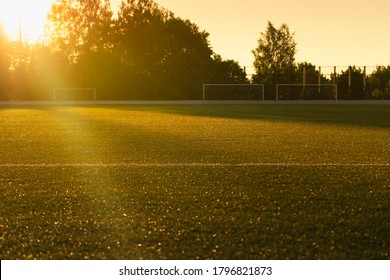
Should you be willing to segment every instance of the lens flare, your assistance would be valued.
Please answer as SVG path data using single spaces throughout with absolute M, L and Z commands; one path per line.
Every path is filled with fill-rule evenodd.
M 21 39 L 25 42 L 34 43 L 40 40 L 42 37 L 47 16 L 53 0 L 37 0 L 33 1 L 29 0 L 7 0 L 0 2 L 0 22 L 6 34 L 13 40 L 17 40 Z

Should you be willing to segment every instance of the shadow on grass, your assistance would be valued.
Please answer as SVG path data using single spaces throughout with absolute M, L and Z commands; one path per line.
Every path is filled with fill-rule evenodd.
M 63 106 L 0 106 L 0 111 L 9 110 L 46 109 L 54 110 L 64 107 L 87 107 L 106 108 L 130 111 L 144 111 L 187 116 L 204 117 L 233 119 L 254 120 L 266 120 L 288 122 L 315 123 L 322 124 L 347 125 L 348 126 L 376 128 L 390 128 L 390 105 L 71 105 L 67 106 Z
M 390 106 L 382 105 L 288 105 L 206 105 L 204 106 L 181 106 L 147 107 L 142 109 L 147 110 L 156 110 L 164 113 L 203 117 L 222 118 L 260 120 L 269 120 L 291 122 L 298 122 L 343 125 L 362 127 L 390 128 Z M 126 108 L 129 109 L 141 109 L 139 108 Z

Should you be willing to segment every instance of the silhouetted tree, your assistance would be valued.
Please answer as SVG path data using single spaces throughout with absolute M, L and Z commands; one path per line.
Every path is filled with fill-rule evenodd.
M 122 2 L 118 14 L 118 18 L 115 25 L 114 46 L 114 50 L 123 64 L 123 72 L 119 74 L 123 82 L 123 89 L 128 98 L 141 98 L 140 94 L 145 98 L 152 98 L 152 95 L 158 95 L 159 87 L 161 76 L 156 73 L 161 72 L 161 64 L 163 63 L 169 39 L 165 35 L 164 25 L 166 20 L 171 16 L 169 12 L 159 7 L 155 2 L 146 0 L 129 0 Z
M 109 68 L 107 68 L 107 61 L 112 50 L 112 13 L 109 0 L 55 0 L 48 16 L 48 23 L 45 30 L 46 38 L 56 60 L 61 60 L 66 62 L 66 67 L 61 67 L 57 68 L 57 73 L 61 76 L 60 83 L 64 84 L 63 87 L 99 87 L 98 92 L 98 98 L 103 98 L 107 90 Z
M 258 40 L 258 45 L 256 49 L 252 50 L 252 52 L 255 58 L 254 62 L 254 66 L 256 73 L 253 78 L 254 82 L 264 83 L 268 87 L 272 86 L 278 83 L 287 83 L 291 74 L 295 71 L 294 66 L 295 68 L 296 43 L 294 38 L 294 34 L 291 34 L 287 25 L 283 23 L 279 29 L 275 28 L 271 22 L 268 22 L 266 30 L 260 34 L 260 38 Z
M 379 66 L 378 66 L 374 72 L 369 76 L 368 81 L 368 86 L 369 96 L 370 98 L 379 99 L 390 99 L 390 66 L 385 67 Z
M 37 100 L 51 100 L 52 98 L 53 88 L 58 87 L 66 87 L 70 85 L 66 74 L 69 68 L 69 67 L 63 57 L 51 52 L 51 49 L 43 44 L 37 43 L 29 47 L 29 62 L 26 69 L 27 80 L 29 81 L 29 91 L 32 99 Z
M 150 0 L 129 0 L 121 4 L 116 23 L 115 34 L 115 44 L 114 51 L 119 57 L 125 67 L 123 68 L 125 72 L 121 75 L 129 98 L 151 98 L 155 99 L 176 98 L 193 98 L 200 93 L 202 83 L 210 77 L 213 53 L 208 43 L 208 33 L 199 30 L 197 26 L 189 21 L 175 17 L 172 13 Z M 133 81 L 129 87 L 127 81 Z
M 236 61 L 223 59 L 211 49 L 209 38 L 209 34 L 190 21 L 181 19 L 152 0 L 124 0 L 120 7 L 117 18 L 113 19 L 109 0 L 54 0 L 46 28 L 45 44 L 26 45 L 21 42 L 8 40 L 0 27 L 0 100 L 50 100 L 53 87 L 94 87 L 98 89 L 98 99 L 200 99 L 202 95 L 202 83 L 248 83 L 245 72 Z M 314 65 L 307 63 L 295 64 L 296 43 L 286 24 L 282 24 L 278 29 L 269 21 L 266 30 L 260 34 L 257 48 L 252 51 L 255 58 L 254 64 L 256 72 L 251 82 L 266 84 L 266 98 L 274 98 L 275 83 L 302 83 L 302 66 L 306 65 L 306 83 L 318 83 L 318 73 Z M 379 99 L 390 98 L 390 67 L 379 67 L 365 80 L 361 68 L 351 67 L 351 76 L 348 70 L 341 73 L 337 78 L 339 98 L 350 99 L 374 98 Z M 313 98 L 302 91 L 296 96 L 308 98 Z M 321 75 L 321 84 L 332 82 Z M 282 94 L 292 95 L 291 90 Z
M 166 23 L 166 37 L 169 38 L 164 64 L 165 71 L 165 76 L 164 80 L 169 81 L 169 89 L 170 93 L 179 98 L 200 99 L 201 95 L 202 84 L 211 79 L 212 73 L 212 57 L 213 53 L 209 43 L 207 32 L 199 30 L 198 26 L 188 20 L 184 20 L 180 18 L 172 17 Z
M 236 84 L 242 84 L 249 83 L 248 79 L 246 78 L 246 74 L 244 70 L 236 61 L 232 60 L 223 60 L 220 55 L 214 55 L 214 66 L 213 71 L 214 79 L 214 83 L 229 84 L 229 83 Z
M 8 88 L 9 90 L 9 61 L 8 57 L 9 51 L 9 46 L 8 41 L 3 30 L 2 26 L 0 24 L 0 100 L 5 100 L 9 99 Z
M 9 56 L 10 66 L 9 70 L 10 78 L 10 89 L 8 93 L 11 99 L 20 100 L 31 100 L 30 91 L 30 82 L 27 75 L 27 70 L 29 65 L 30 55 L 30 46 L 25 44 L 18 40 L 19 41 L 9 41 Z
M 362 69 L 355 66 L 350 66 L 349 69 L 345 70 L 337 77 L 338 93 L 338 98 L 341 99 L 366 99 L 366 93 L 363 86 L 363 77 L 364 77 Z
M 306 84 L 316 85 L 320 80 L 320 84 L 323 85 L 331 83 L 331 81 L 325 77 L 322 73 L 320 75 L 319 71 L 314 64 L 307 62 L 297 63 L 296 70 L 294 77 L 294 81 L 289 83 L 294 83 L 301 84 L 305 83 Z M 334 87 L 321 87 L 319 91 L 317 86 L 313 86 L 303 87 L 303 89 L 297 87 L 295 91 L 300 90 L 300 94 L 299 98 L 306 99 L 328 99 L 334 96 Z

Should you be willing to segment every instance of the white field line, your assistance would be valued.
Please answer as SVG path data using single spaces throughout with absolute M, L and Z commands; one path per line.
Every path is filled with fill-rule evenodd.
M 0 163 L 0 168 L 35 168 L 42 167 L 46 168 L 65 167 L 94 167 L 98 168 L 105 167 L 109 168 L 112 167 L 178 167 L 263 167 L 332 167 L 385 167 L 389 166 L 390 168 L 390 163 Z

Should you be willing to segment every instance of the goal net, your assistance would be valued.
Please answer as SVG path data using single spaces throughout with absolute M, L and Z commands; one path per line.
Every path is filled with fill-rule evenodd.
M 328 101 L 337 102 L 337 84 L 276 84 L 276 101 L 287 101 L 302 100 L 306 100 L 311 101 L 309 100 Z
M 96 102 L 96 88 L 54 88 L 53 91 L 53 101 L 56 102 L 78 102 L 82 101 L 87 102 Z
M 215 101 L 260 101 L 264 101 L 264 84 L 203 84 L 203 101 L 208 101 L 206 100 Z

